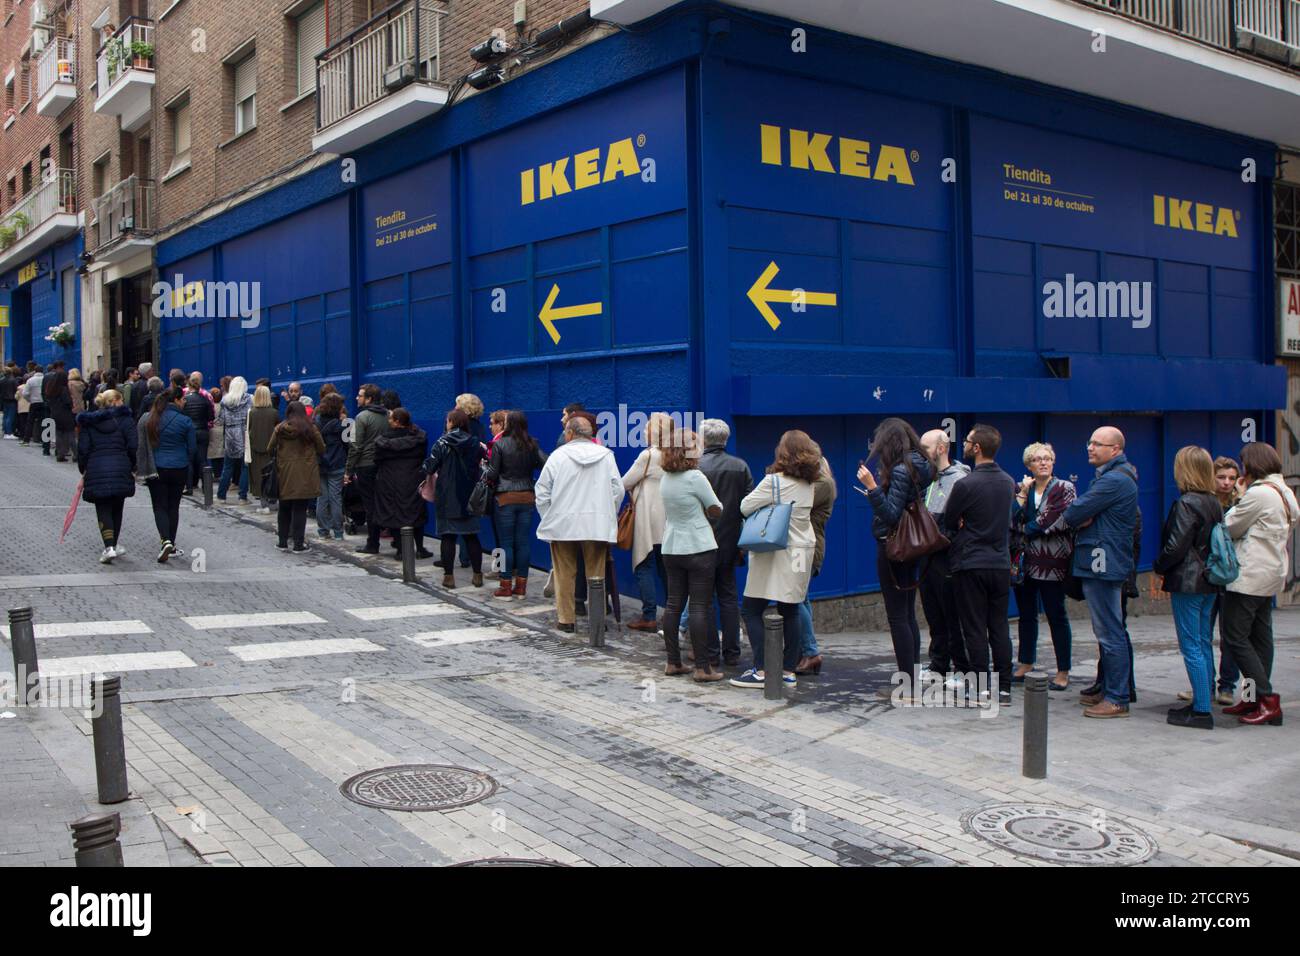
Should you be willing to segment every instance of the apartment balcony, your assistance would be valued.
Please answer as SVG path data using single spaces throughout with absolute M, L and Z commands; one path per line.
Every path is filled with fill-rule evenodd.
M 120 182 L 103 195 L 93 201 L 94 222 L 87 229 L 87 244 L 96 261 L 110 263 L 121 261 L 153 247 L 156 226 L 154 214 L 154 181 L 140 178 L 134 175 Z
M 57 241 L 73 236 L 79 228 L 75 186 L 75 176 L 73 170 L 61 169 L 55 171 L 49 180 L 41 183 L 0 219 L 0 273 Z
M 447 13 L 445 6 L 432 0 L 405 0 L 384 11 L 317 56 L 317 130 L 311 143 L 317 152 L 342 153 L 357 149 L 438 112 L 448 101 L 449 88 L 440 77 L 440 47 L 442 22 Z
M 101 48 L 97 55 L 97 98 L 94 105 L 94 113 L 119 117 L 122 131 L 132 132 L 144 125 L 149 119 L 155 77 L 154 68 L 153 21 L 132 16 Z
M 74 40 L 67 37 L 56 37 L 44 47 L 37 61 L 37 111 L 41 116 L 58 117 L 77 97 L 76 79 L 76 52 Z
M 1292 68 L 1292 49 L 1300 40 L 1300 0 L 856 0 L 727 0 L 728 6 L 781 17 L 984 68 L 1275 143 L 1300 145 L 1300 69 Z M 592 17 L 628 26 L 669 9 L 678 0 L 589 0 Z M 1105 33 L 1106 52 L 1093 52 L 1095 32 Z

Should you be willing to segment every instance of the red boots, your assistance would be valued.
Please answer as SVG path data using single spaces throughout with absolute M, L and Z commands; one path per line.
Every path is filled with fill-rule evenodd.
M 1254 713 L 1259 708 L 1259 701 L 1247 700 L 1244 698 L 1237 703 L 1223 709 L 1223 714 L 1233 716 L 1241 716 Z
M 527 577 L 515 577 L 513 589 L 512 593 L 514 598 L 524 599 L 526 596 Z
M 1283 716 L 1280 705 L 1280 698 L 1278 694 L 1262 694 L 1259 700 L 1257 709 L 1250 713 L 1238 717 L 1239 721 L 1244 724 L 1258 725 L 1265 724 L 1279 727 L 1283 722 Z

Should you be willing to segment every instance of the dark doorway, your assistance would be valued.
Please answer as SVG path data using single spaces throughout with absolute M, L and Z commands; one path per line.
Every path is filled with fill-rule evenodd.
M 114 282 L 107 286 L 106 300 L 110 330 L 110 352 L 114 366 L 120 371 L 144 362 L 156 363 L 157 349 L 156 337 L 157 325 L 151 310 L 151 287 L 150 274 L 146 272 Z

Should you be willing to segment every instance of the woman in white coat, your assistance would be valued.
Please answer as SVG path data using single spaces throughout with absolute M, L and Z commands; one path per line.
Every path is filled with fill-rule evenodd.
M 1240 723 L 1280 725 L 1283 721 L 1280 698 L 1270 683 L 1274 651 L 1272 624 L 1272 599 L 1285 587 L 1289 565 L 1287 546 L 1300 513 L 1295 497 L 1283 479 L 1281 458 L 1270 444 L 1255 442 L 1242 448 L 1241 460 L 1247 487 L 1235 505 L 1224 516 L 1224 527 L 1234 542 L 1240 569 L 1239 576 L 1225 587 L 1221 613 L 1222 638 L 1246 681 L 1241 701 L 1223 710 L 1226 715 L 1238 716 Z M 1253 684 L 1253 694 L 1244 690 Z
M 665 514 L 660 489 L 663 476 L 661 448 L 669 447 L 673 439 L 673 420 L 663 412 L 651 413 L 645 429 L 647 448 L 641 452 L 621 479 L 635 506 L 635 512 L 632 561 L 642 601 L 642 617 L 626 625 L 633 630 L 657 632 L 659 628 L 657 617 L 657 583 L 666 579 L 662 556 L 662 544 L 665 526 Z
M 729 683 L 738 687 L 762 687 L 765 679 L 763 616 L 770 602 L 775 601 L 784 623 L 783 679 L 790 687 L 796 683 L 794 668 L 800 657 L 802 638 L 799 613 L 810 583 L 816 540 L 811 518 L 814 495 L 813 484 L 821 475 L 822 451 L 804 431 L 792 430 L 783 434 L 776 449 L 774 462 L 766 469 L 767 474 L 741 502 L 740 511 L 746 517 L 776 501 L 792 504 L 787 548 L 750 554 L 745 590 L 741 609 L 753 654 L 753 666 Z

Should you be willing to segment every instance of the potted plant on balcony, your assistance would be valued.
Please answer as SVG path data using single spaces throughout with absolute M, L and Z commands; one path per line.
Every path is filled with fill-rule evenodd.
M 115 36 L 108 41 L 104 51 L 108 68 L 109 82 L 111 83 L 118 75 L 126 54 L 126 45 L 122 38 Z
M 65 322 L 49 327 L 49 333 L 44 338 L 48 341 L 65 348 L 71 345 L 75 340 L 75 333 L 71 322 L 65 321 Z
M 140 41 L 133 41 L 130 45 L 131 51 L 134 59 L 133 66 L 137 68 L 150 68 L 154 52 L 154 45 Z
M 17 233 L 21 233 L 26 231 L 30 228 L 32 223 L 29 215 L 24 212 L 16 212 L 9 222 L 14 226 Z
M 0 250 L 4 250 L 13 245 L 17 237 L 17 231 L 16 227 L 8 223 L 0 225 Z

